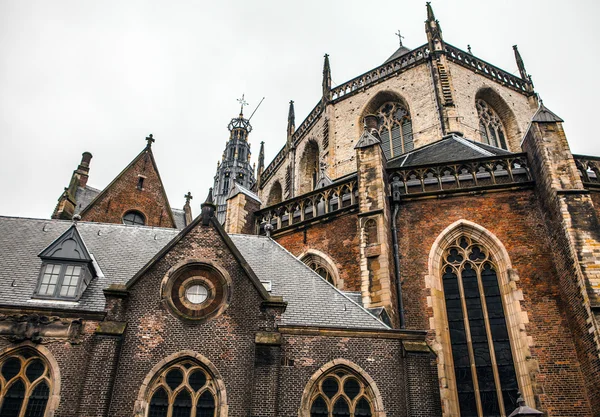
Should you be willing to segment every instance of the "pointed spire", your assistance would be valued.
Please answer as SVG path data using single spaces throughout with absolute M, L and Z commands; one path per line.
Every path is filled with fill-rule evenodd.
M 444 51 L 443 40 L 441 27 L 438 20 L 436 20 L 431 4 L 428 2 L 426 3 L 427 11 L 427 19 L 425 23 L 425 27 L 428 40 L 429 47 L 432 53 Z
M 375 145 L 380 144 L 379 134 L 377 129 L 378 117 L 374 115 L 367 115 L 364 119 L 364 130 L 356 144 L 354 149 L 359 149 L 369 147 Z
M 287 143 L 288 149 L 291 147 L 292 143 L 292 137 L 295 131 L 295 120 L 294 101 L 290 99 L 289 105 L 287 131 Z
M 261 141 L 260 146 L 260 148 L 258 160 L 257 183 L 259 186 L 261 180 L 262 174 L 264 170 L 264 162 L 265 164 L 264 158 L 265 160 L 264 151 L 264 141 Z
M 564 120 L 548 109 L 543 103 L 543 101 L 540 101 L 540 106 L 535 114 L 532 118 L 532 122 L 543 123 L 563 123 Z
M 515 58 L 519 71 L 521 78 L 526 81 L 529 79 L 524 63 L 518 49 L 517 45 L 513 45 L 513 47 Z
M 216 206 L 213 201 L 213 188 L 211 187 L 205 201 L 201 206 L 202 224 L 206 226 L 209 224 L 210 218 L 214 217 Z
M 323 76 L 322 86 L 323 90 L 323 100 L 325 103 L 329 101 L 330 97 L 331 83 L 332 85 L 331 76 L 331 72 L 329 60 L 329 55 L 325 53 L 324 57 Z

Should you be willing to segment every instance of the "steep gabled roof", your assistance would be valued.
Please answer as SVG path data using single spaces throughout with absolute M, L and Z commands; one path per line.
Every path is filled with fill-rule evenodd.
M 459 161 L 499 155 L 507 155 L 512 153 L 509 151 L 461 137 L 454 134 L 451 134 L 438 141 L 401 155 L 388 161 L 387 168 L 397 168 L 422 165 L 436 163 L 441 163 Z
M 551 111 L 541 102 L 539 108 L 535 114 L 532 118 L 531 122 L 551 123 L 558 122 L 562 123 L 564 120 Z
M 364 328 L 385 330 L 390 328 L 350 298 L 329 283 L 272 239 L 263 236 L 245 235 L 231 235 L 232 240 L 261 280 L 271 282 L 271 294 L 281 296 L 288 304 L 282 318 L 282 325 L 292 325 L 326 327 L 353 328 Z
M 177 224 L 174 218 L 166 192 L 152 151 L 151 146 L 146 146 L 117 176 L 113 179 L 114 180 L 92 199 L 86 207 L 81 210 L 80 215 L 83 216 L 98 202 L 106 195 L 116 182 L 122 178 L 126 172 L 133 168 L 142 157 L 148 156 L 152 164 L 152 166 L 158 178 L 160 185 L 161 193 L 166 205 L 166 210 L 173 225 Z
M 40 253 L 39 258 L 49 258 L 67 260 L 91 261 L 92 259 L 88 250 L 84 242 L 75 225 L 73 225 Z

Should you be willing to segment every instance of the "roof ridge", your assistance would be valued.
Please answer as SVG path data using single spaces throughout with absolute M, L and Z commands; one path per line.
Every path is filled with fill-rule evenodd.
M 465 138 L 455 135 L 451 135 L 452 139 L 481 153 L 486 156 L 496 156 L 496 155 L 482 148 L 475 143 L 475 141 L 471 141 Z
M 323 281 L 329 285 L 339 294 L 350 302 L 356 306 L 374 320 L 383 325 L 387 329 L 392 329 L 392 328 L 380 320 L 364 307 L 357 303 L 332 284 L 326 280 L 305 264 L 304 263 L 276 241 L 271 238 L 266 238 L 272 242 L 281 249 L 292 257 L 297 263 L 301 264 L 304 268 L 309 270 L 313 275 Z M 254 236 L 252 235 L 241 235 L 244 236 Z

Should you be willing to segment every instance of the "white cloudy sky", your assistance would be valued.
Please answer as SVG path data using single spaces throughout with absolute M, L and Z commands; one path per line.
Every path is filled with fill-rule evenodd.
M 144 138 L 151 132 L 157 139 L 153 149 L 172 207 L 182 207 L 184 193 L 191 190 L 196 215 L 211 183 L 228 135 L 226 125 L 238 113 L 237 98 L 244 92 L 252 110 L 264 95 L 266 99 L 252 120 L 254 130 L 250 137 L 256 161 L 260 140 L 266 141 L 267 162 L 284 145 L 288 100 L 296 100 L 297 126 L 320 98 L 323 53 L 330 53 L 333 83 L 338 85 L 380 64 L 397 48 L 396 30 L 401 29 L 407 46 L 416 47 L 427 42 L 424 31 L 425 1 L 403 0 L 369 2 L 352 0 L 254 1 L 184 1 L 0 0 L 0 214 L 48 218 L 84 151 L 93 152 L 89 184 L 103 189 L 145 145 Z M 518 75 L 511 46 L 517 44 L 545 104 L 566 120 L 565 127 L 573 152 L 600 155 L 600 141 L 593 127 L 598 116 L 593 113 L 600 88 L 597 81 L 600 2 L 593 0 L 505 0 L 501 2 L 476 0 L 433 0 L 436 17 L 440 20 L 446 41 L 463 49 L 470 43 L 476 56 Z

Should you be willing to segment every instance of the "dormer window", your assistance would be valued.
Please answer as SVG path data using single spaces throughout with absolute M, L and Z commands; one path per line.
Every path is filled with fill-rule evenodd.
M 74 225 L 55 241 L 39 255 L 43 261 L 37 288 L 34 294 L 35 298 L 55 299 L 75 301 L 79 299 L 91 281 L 93 268 L 91 256 L 88 251 L 75 226 Z

